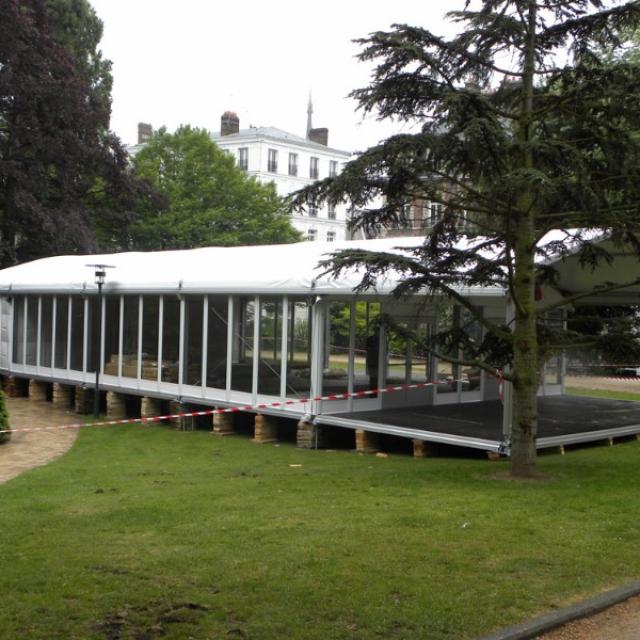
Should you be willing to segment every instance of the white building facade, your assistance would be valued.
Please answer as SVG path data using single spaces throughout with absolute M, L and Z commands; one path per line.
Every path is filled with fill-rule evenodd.
M 234 156 L 239 167 L 262 183 L 273 182 L 279 196 L 286 196 L 314 182 L 340 173 L 351 154 L 328 146 L 328 129 L 314 129 L 309 126 L 306 138 L 272 127 L 252 127 L 240 130 L 238 117 L 231 111 L 222 115 L 220 132 L 211 136 L 214 142 L 221 148 Z M 292 214 L 292 224 L 307 240 L 337 241 L 348 239 L 346 205 L 329 206 L 325 203 L 321 207 L 307 206 L 306 210 Z

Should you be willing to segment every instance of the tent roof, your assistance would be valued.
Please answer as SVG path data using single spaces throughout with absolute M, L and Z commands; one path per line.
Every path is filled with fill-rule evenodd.
M 180 251 L 138 252 L 98 255 L 77 255 L 46 258 L 23 264 L 0 271 L 0 292 L 70 293 L 96 290 L 93 264 L 102 263 L 116 267 L 107 271 L 105 292 L 157 293 L 182 291 L 186 293 L 291 294 L 351 294 L 363 275 L 355 269 L 337 279 L 324 275 L 317 264 L 334 251 L 345 249 L 361 249 L 390 252 L 418 246 L 424 241 L 422 237 L 336 242 L 304 242 L 292 244 L 233 247 L 211 247 Z M 397 283 L 397 276 L 391 273 L 379 281 L 374 293 L 389 293 Z M 502 295 L 502 289 L 479 288 L 468 293 L 476 295 Z

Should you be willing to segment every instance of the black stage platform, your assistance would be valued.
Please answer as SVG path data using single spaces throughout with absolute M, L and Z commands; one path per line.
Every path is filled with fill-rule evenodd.
M 424 440 L 492 450 L 502 450 L 504 445 L 502 430 L 502 405 L 500 401 L 486 401 L 469 403 L 410 407 L 327 416 L 318 416 L 317 423 L 357 428 Z M 542 448 L 640 433 L 640 402 L 623 401 L 574 396 L 548 396 L 538 398 L 539 422 L 537 446 Z

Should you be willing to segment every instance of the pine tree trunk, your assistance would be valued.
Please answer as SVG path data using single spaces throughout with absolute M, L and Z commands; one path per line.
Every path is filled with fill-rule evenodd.
M 514 253 L 515 261 L 513 292 L 515 307 L 515 319 L 513 353 L 514 372 L 513 421 L 512 429 L 511 474 L 518 477 L 526 477 L 534 474 L 536 459 L 538 363 L 535 298 L 535 265 L 534 261 L 535 233 L 535 197 L 529 183 L 519 198 L 515 223 Z M 536 0 L 528 0 L 528 40 L 523 69 L 521 110 L 518 134 L 522 148 L 522 169 L 529 174 L 535 166 L 531 145 L 532 139 L 533 90 L 535 63 Z

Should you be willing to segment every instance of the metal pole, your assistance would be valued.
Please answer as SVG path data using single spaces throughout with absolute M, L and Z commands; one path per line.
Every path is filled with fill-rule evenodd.
M 94 342 L 95 347 L 94 356 L 95 372 L 96 376 L 94 394 L 94 417 L 98 417 L 100 412 L 100 401 L 99 380 L 101 364 L 101 355 L 100 353 L 102 329 L 102 282 L 98 281 L 98 301 L 97 305 L 98 321 L 98 330 L 97 330 Z

